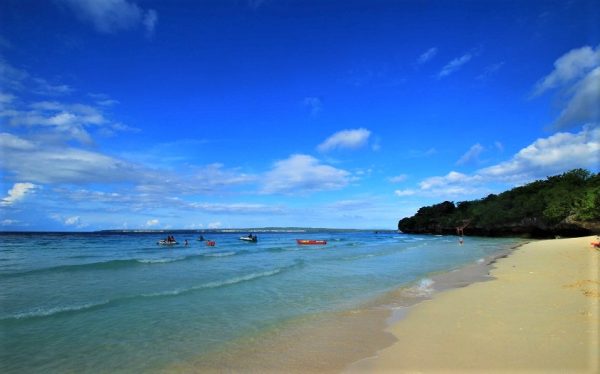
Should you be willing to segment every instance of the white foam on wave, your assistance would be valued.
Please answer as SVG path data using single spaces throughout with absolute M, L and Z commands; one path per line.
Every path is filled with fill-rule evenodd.
M 369 258 L 376 257 L 376 254 L 372 254 L 372 253 L 370 254 L 366 254 L 353 256 L 341 258 L 343 259 L 341 260 L 345 260 L 349 261 L 365 259 Z
M 150 259 L 138 259 L 137 261 L 141 263 L 148 264 L 164 263 L 168 263 L 185 260 L 186 259 L 185 255 L 180 257 L 170 258 Z
M 175 296 L 184 293 L 197 290 L 215 288 L 230 285 L 265 277 L 271 276 L 280 273 L 282 269 L 277 269 L 258 273 L 253 273 L 243 276 L 235 277 L 230 279 L 219 281 L 215 281 L 206 283 L 199 285 L 186 288 L 164 291 L 148 294 L 142 294 L 143 297 Z
M 235 252 L 219 252 L 217 253 L 209 253 L 204 255 L 204 256 L 209 257 L 225 257 L 232 256 L 236 254 Z
M 427 297 L 431 295 L 434 291 L 433 286 L 435 282 L 429 278 L 422 278 L 418 283 L 413 286 L 408 288 L 403 291 L 403 294 L 407 296 L 418 297 Z
M 63 306 L 59 306 L 47 308 L 40 307 L 27 311 L 3 317 L 0 318 L 0 320 L 18 320 L 30 318 L 41 317 L 45 317 L 63 313 L 79 311 L 88 309 L 108 304 L 110 302 L 105 300 L 105 301 L 94 303 L 88 303 L 79 305 Z

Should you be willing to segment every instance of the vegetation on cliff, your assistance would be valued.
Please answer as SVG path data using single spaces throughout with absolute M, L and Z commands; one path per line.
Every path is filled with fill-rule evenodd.
M 492 236 L 511 235 L 524 235 L 542 237 L 557 235 L 570 236 L 590 234 L 600 232 L 600 174 L 595 174 L 583 169 L 575 169 L 563 174 L 536 181 L 510 190 L 497 195 L 493 194 L 479 200 L 455 203 L 448 201 L 422 208 L 412 217 L 401 219 L 398 224 L 398 229 L 407 233 L 426 233 L 447 234 L 456 233 L 458 228 L 463 228 L 465 235 L 488 235 Z

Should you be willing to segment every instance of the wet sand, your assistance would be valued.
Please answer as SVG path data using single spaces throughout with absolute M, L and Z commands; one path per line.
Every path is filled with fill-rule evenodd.
M 510 253 L 509 249 L 454 270 L 431 275 L 415 282 L 383 294 L 354 309 L 341 312 L 319 313 L 285 322 L 259 334 L 252 334 L 244 338 L 236 340 L 218 350 L 201 355 L 192 360 L 173 365 L 160 371 L 171 373 L 339 373 L 351 363 L 376 355 L 381 350 L 392 345 L 396 340 L 393 334 L 386 330 L 390 323 L 401 319 L 412 306 L 429 299 L 438 292 L 492 279 L 489 275 L 490 264 Z
M 474 283 L 462 288 L 448 290 L 409 309 L 405 317 L 395 321 L 389 330 L 397 340 L 392 346 L 379 351 L 375 357 L 359 361 L 345 370 L 351 373 L 448 372 L 567 372 L 595 373 L 599 371 L 599 326 L 600 284 L 599 277 L 600 251 L 591 247 L 590 242 L 598 240 L 594 237 L 538 241 L 526 244 L 507 257 L 498 260 L 491 271 L 492 281 Z

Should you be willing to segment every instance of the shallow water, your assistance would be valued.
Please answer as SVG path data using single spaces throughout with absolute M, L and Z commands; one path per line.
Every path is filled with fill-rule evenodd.
M 217 242 L 216 247 L 208 247 L 191 234 L 177 236 L 178 241 L 189 240 L 190 246 L 161 247 L 155 243 L 165 235 L 150 234 L 0 234 L 0 329 L 1 335 L 0 372 L 56 372 L 159 371 L 190 362 L 216 351 L 222 352 L 234 342 L 239 343 L 292 321 L 315 318 L 353 310 L 396 288 L 416 282 L 418 292 L 427 292 L 431 287 L 429 274 L 451 270 L 476 262 L 516 243 L 516 239 L 467 238 L 464 245 L 458 245 L 456 237 L 419 236 L 390 233 L 355 232 L 343 233 L 324 232 L 320 233 L 260 233 L 258 244 L 238 241 L 239 234 L 218 234 L 204 235 Z M 295 238 L 327 239 L 327 246 L 297 246 Z

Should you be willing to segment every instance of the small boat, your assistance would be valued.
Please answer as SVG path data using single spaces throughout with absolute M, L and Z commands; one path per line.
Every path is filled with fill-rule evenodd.
M 257 240 L 258 240 L 256 236 L 248 237 L 250 236 L 243 236 L 238 239 L 241 240 L 251 242 L 257 242 Z
M 168 246 L 176 245 L 179 243 L 176 241 L 168 241 L 164 239 L 163 240 L 159 240 L 157 243 L 157 245 Z
M 320 240 L 304 239 L 296 239 L 298 245 L 326 245 L 328 241 L 324 240 Z

